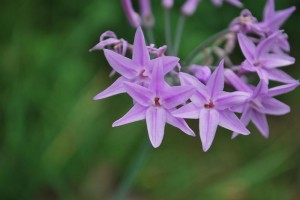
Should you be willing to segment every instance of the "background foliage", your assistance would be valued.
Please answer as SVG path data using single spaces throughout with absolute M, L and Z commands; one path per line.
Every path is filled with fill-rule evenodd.
M 110 69 L 101 52 L 88 53 L 88 49 L 98 42 L 98 36 L 108 29 L 116 32 L 118 36 L 132 41 L 135 30 L 129 27 L 118 1 L 100 0 L 73 1 L 67 0 L 40 1 L 36 0 L 5 1 L 1 2 L 0 15 L 0 89 L 0 199 L 111 199 L 126 170 L 139 150 L 139 146 L 147 135 L 145 123 L 141 122 L 115 128 L 111 127 L 112 122 L 122 116 L 130 107 L 132 101 L 124 94 L 105 100 L 94 102 L 92 97 L 113 82 L 108 76 Z M 168 126 L 164 141 L 160 148 L 149 152 L 127 199 L 231 199 L 300 199 L 300 125 L 299 120 L 300 106 L 299 101 L 300 89 L 290 93 L 279 98 L 291 106 L 292 112 L 284 117 L 269 117 L 271 137 L 266 141 L 252 126 L 250 130 L 254 133 L 249 136 L 230 140 L 230 132 L 219 129 L 213 147 L 206 153 L 202 152 L 199 137 L 191 138 Z M 182 59 L 199 43 L 212 34 L 226 27 L 234 16 L 239 14 L 240 10 L 225 4 L 223 8 L 216 8 L 208 1 L 203 1 L 194 17 L 189 18 L 185 27 L 180 55 Z M 292 48 L 292 54 L 297 60 L 296 64 L 286 71 L 298 80 L 300 76 L 300 29 L 299 25 L 300 13 L 298 9 L 283 27 L 289 35 Z M 159 45 L 164 44 L 163 13 L 158 0 L 153 0 L 157 24 L 155 34 Z M 244 0 L 245 5 L 260 19 L 265 1 L 257 0 Z M 282 9 L 296 4 L 300 5 L 298 0 L 277 1 L 276 9 Z M 174 9 L 172 19 L 175 27 L 177 13 Z M 197 130 L 197 122 L 191 122 L 192 129 Z M 176 5 L 179 9 L 180 1 Z

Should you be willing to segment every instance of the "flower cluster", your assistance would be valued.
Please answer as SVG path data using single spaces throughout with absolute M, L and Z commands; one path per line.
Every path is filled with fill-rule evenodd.
M 140 12 L 136 12 L 130 0 L 121 0 L 126 15 L 130 24 L 137 28 L 133 44 L 123 39 L 118 39 L 115 33 L 108 31 L 102 34 L 99 42 L 91 50 L 103 50 L 106 58 L 114 73 L 121 75 L 112 85 L 93 98 L 97 100 L 126 92 L 133 99 L 133 106 L 123 117 L 113 123 L 113 127 L 138 121 L 145 120 L 147 125 L 148 134 L 153 147 L 159 147 L 163 139 L 165 124 L 170 124 L 190 136 L 196 136 L 184 119 L 198 119 L 200 137 L 204 152 L 210 148 L 214 139 L 218 125 L 233 132 L 232 139 L 241 134 L 246 135 L 250 134 L 247 125 L 252 121 L 262 135 L 266 138 L 270 135 L 266 115 L 283 115 L 289 113 L 291 108 L 273 97 L 290 92 L 299 86 L 299 82 L 279 68 L 294 64 L 295 59 L 288 54 L 290 50 L 287 34 L 280 27 L 294 11 L 295 7 L 279 11 L 275 10 L 274 0 L 268 0 L 264 10 L 264 17 L 262 21 L 258 21 L 249 10 L 243 10 L 240 16 L 234 19 L 226 30 L 220 32 L 200 44 L 187 59 L 182 62 L 172 49 L 173 43 L 156 48 L 154 44 L 146 42 L 141 26 L 151 31 L 155 23 L 151 8 L 150 0 L 139 0 Z M 200 0 L 187 0 L 183 5 L 180 12 L 182 16 L 190 16 L 195 12 Z M 230 57 L 237 43 L 246 59 L 242 62 L 234 65 Z M 215 5 L 220 6 L 223 2 L 227 2 L 237 7 L 243 7 L 242 3 L 237 0 L 211 0 Z M 171 0 L 163 0 L 162 5 L 167 14 L 175 3 Z M 170 25 L 166 19 L 166 42 L 170 43 Z M 282 84 L 269 88 L 269 81 L 275 81 Z M 148 39 L 153 41 L 153 35 L 149 34 Z M 176 38 L 174 42 L 176 44 L 180 38 Z M 228 91 L 223 90 L 226 84 Z

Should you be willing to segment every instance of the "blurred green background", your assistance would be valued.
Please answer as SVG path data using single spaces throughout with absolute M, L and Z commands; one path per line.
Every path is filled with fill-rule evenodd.
M 0 31 L 0 80 L 1 94 L 0 103 L 0 199 L 6 200 L 47 199 L 70 199 L 105 200 L 113 197 L 125 173 L 140 150 L 140 146 L 148 135 L 144 121 L 116 128 L 111 127 L 112 122 L 121 117 L 132 106 L 129 96 L 121 95 L 99 101 L 92 101 L 93 96 L 110 85 L 112 81 L 108 76 L 110 69 L 101 51 L 91 53 L 87 50 L 97 43 L 99 35 L 106 30 L 115 31 L 118 36 L 132 41 L 135 30 L 129 27 L 118 0 L 91 0 L 81 1 L 59 0 L 47 1 L 29 0 L 25 1 L 17 0 L 13 1 L 3 0 L 0 6 Z M 193 138 L 185 135 L 168 125 L 163 144 L 157 149 L 150 149 L 128 195 L 128 199 L 144 200 L 219 199 L 231 200 L 240 199 L 274 199 L 295 200 L 300 199 L 300 127 L 299 119 L 300 107 L 299 101 L 300 89 L 278 98 L 291 106 L 292 112 L 286 116 L 268 117 L 270 126 L 270 138 L 266 140 L 251 126 L 252 135 L 231 140 L 229 130 L 219 129 L 212 147 L 207 153 L 203 153 L 199 137 Z M 183 59 L 197 44 L 212 34 L 225 28 L 233 18 L 239 14 L 240 10 L 229 5 L 217 9 L 208 1 L 203 1 L 194 17 L 188 19 L 184 30 L 180 55 Z M 300 76 L 300 28 L 299 24 L 300 14 L 298 9 L 283 27 L 289 35 L 292 48 L 291 54 L 298 59 L 296 64 L 285 70 L 298 80 Z M 163 13 L 160 0 L 152 0 L 157 23 L 154 32 L 159 45 L 164 45 Z M 265 1 L 257 0 L 244 0 L 245 5 L 260 19 Z M 277 0 L 277 9 L 282 9 L 296 4 L 300 5 L 298 0 Z M 176 1 L 176 8 L 172 12 L 173 27 L 175 26 L 179 7 L 182 1 Z M 189 121 L 195 132 L 198 126 L 196 121 Z

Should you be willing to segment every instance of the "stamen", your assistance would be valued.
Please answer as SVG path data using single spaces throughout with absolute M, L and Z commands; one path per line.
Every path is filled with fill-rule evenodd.
M 154 102 L 155 102 L 155 106 L 158 107 L 161 105 L 160 102 L 160 98 L 159 97 L 155 97 Z
M 205 108 L 208 109 L 214 108 L 214 105 L 212 101 L 208 102 L 210 103 L 204 105 Z

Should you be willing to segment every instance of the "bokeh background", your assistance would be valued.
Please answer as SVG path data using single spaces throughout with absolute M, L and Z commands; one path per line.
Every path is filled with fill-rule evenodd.
M 1 4 L 0 13 L 0 67 L 0 199 L 6 200 L 47 199 L 74 199 L 101 200 L 112 199 L 118 190 L 121 181 L 139 153 L 147 135 L 145 122 L 134 123 L 122 127 L 112 128 L 111 124 L 125 113 L 132 106 L 129 96 L 121 95 L 99 101 L 92 101 L 93 96 L 111 84 L 113 80 L 108 77 L 110 70 L 102 52 L 89 53 L 88 49 L 98 42 L 99 35 L 106 30 L 115 31 L 117 35 L 132 42 L 135 30 L 129 27 L 119 2 L 115 0 L 94 0 L 76 1 L 64 0 L 42 1 L 37 0 L 13 1 L 3 0 Z M 229 200 L 242 199 L 276 199 L 295 200 L 300 199 L 300 126 L 299 118 L 300 108 L 300 89 L 278 98 L 291 106 L 292 112 L 286 116 L 268 117 L 270 128 L 270 138 L 266 140 L 251 126 L 252 135 L 231 140 L 229 130 L 219 129 L 212 147 L 207 153 L 203 153 L 199 137 L 193 138 L 185 135 L 171 126 L 167 126 L 164 141 L 158 149 L 149 148 L 148 152 L 144 152 L 139 170 L 126 199 L 146 200 L 221 199 Z M 216 8 L 208 1 L 204 1 L 194 16 L 188 19 L 183 35 L 180 57 L 184 59 L 197 44 L 212 34 L 225 28 L 233 18 L 239 14 L 240 10 L 227 4 L 220 8 Z M 296 79 L 300 79 L 300 13 L 298 9 L 283 27 L 289 35 L 292 48 L 291 54 L 298 59 L 296 64 L 285 70 Z M 160 0 L 153 0 L 153 7 L 156 17 L 157 26 L 154 30 L 158 45 L 164 45 L 163 13 Z M 259 0 L 244 0 L 245 5 L 260 19 L 265 1 Z M 294 5 L 300 5 L 298 0 L 276 0 L 278 10 Z M 179 8 L 182 1 L 176 1 L 176 8 L 172 12 L 172 26 L 175 27 Z M 197 122 L 189 121 L 192 128 L 197 131 Z

